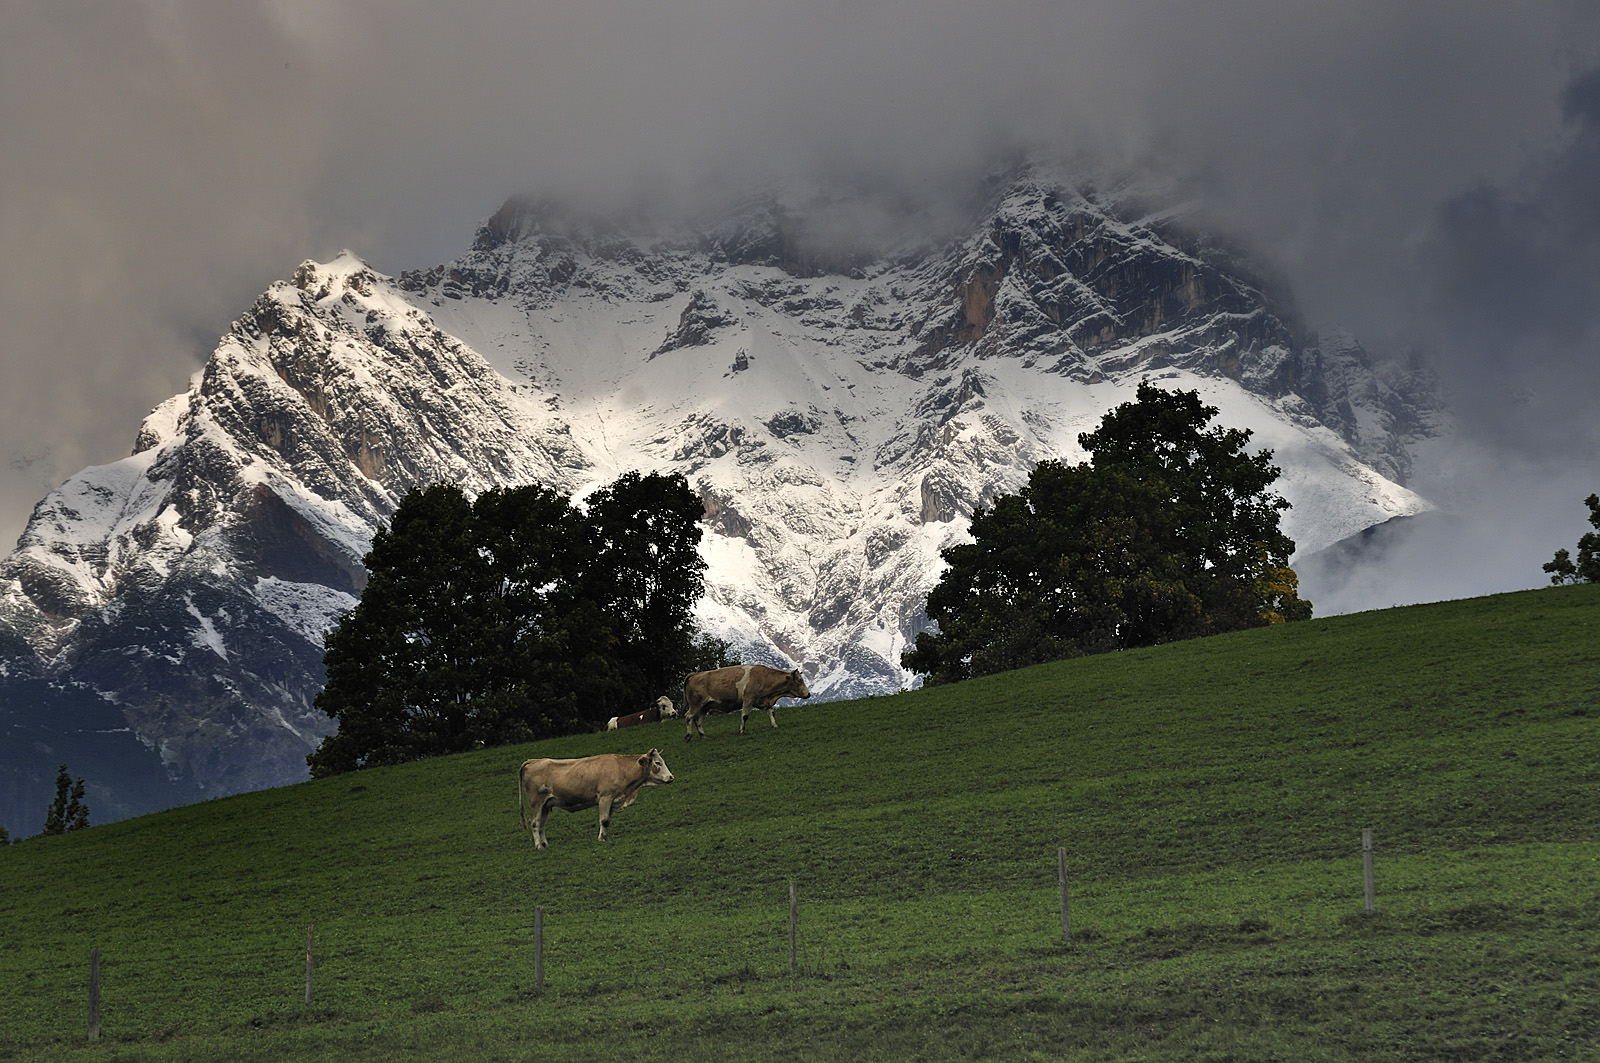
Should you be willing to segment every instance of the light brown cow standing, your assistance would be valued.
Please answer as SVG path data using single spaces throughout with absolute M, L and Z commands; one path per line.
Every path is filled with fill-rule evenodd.
M 614 808 L 624 808 L 631 804 L 643 786 L 670 784 L 674 779 L 658 750 L 652 749 L 644 755 L 606 754 L 577 759 L 529 759 L 522 764 L 519 774 L 519 819 L 522 826 L 530 826 L 530 815 L 522 806 L 525 798 L 531 812 L 531 828 L 537 849 L 548 848 L 543 826 L 550 811 L 559 808 L 570 812 L 598 807 L 600 818 L 599 841 L 607 841 L 607 828 Z
M 746 733 L 746 721 L 752 708 L 767 710 L 773 727 L 777 727 L 774 704 L 782 697 L 805 699 L 811 696 L 800 670 L 785 671 L 762 665 L 737 665 L 690 674 L 685 681 L 684 714 L 686 721 L 686 741 L 692 740 L 695 730 L 704 738 L 703 718 L 710 704 L 739 704 L 741 711 L 740 734 Z

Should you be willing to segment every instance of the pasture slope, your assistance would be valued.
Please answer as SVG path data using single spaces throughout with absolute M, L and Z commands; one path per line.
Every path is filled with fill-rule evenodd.
M 778 732 L 761 723 L 740 739 L 735 716 L 711 717 L 707 740 L 685 745 L 678 722 L 464 755 L 228 798 L 0 850 L 0 1058 L 54 1060 L 1136 1060 L 1596 1060 L 1600 1043 L 1600 587 L 1584 585 L 1366 613 L 1039 667 L 953 686 L 846 703 L 780 706 Z M 598 845 L 596 813 L 552 814 L 549 851 L 536 853 L 515 820 L 516 767 L 529 756 L 644 750 L 659 745 L 678 781 L 644 791 Z M 102 950 L 102 1035 L 91 1043 L 85 1032 L 90 947 Z M 1376 835 L 1377 912 L 1363 909 L 1361 829 Z M 1060 940 L 1057 847 L 1066 848 L 1074 940 Z M 789 881 L 799 889 L 798 971 L 788 969 Z M 543 906 L 546 986 L 535 991 L 534 906 Z M 304 1009 L 306 927 L 315 925 L 314 1002 Z

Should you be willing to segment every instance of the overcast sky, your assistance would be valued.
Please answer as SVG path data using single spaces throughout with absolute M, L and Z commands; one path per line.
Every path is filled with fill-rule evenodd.
M 1471 528 L 1406 558 L 1407 585 L 1390 579 L 1338 607 L 1446 597 L 1543 582 L 1537 566 L 1586 528 L 1581 497 L 1600 486 L 1600 7 L 1591 0 L 1506 2 L 1065 0 L 546 0 L 444 4 L 401 0 L 0 0 L 0 538 L 9 547 L 37 499 L 81 467 L 125 457 L 144 413 L 185 386 L 235 316 L 300 261 L 352 248 L 384 273 L 435 265 L 464 251 L 476 225 L 514 191 L 542 191 L 604 204 L 646 194 L 682 200 L 706 188 L 786 175 L 861 174 L 935 196 L 1013 145 L 1047 145 L 1150 166 L 1202 189 L 1214 217 L 1285 270 L 1313 324 L 1343 323 L 1372 344 L 1403 342 L 1426 348 L 1457 395 L 1470 441 L 1422 484 L 1473 517 Z

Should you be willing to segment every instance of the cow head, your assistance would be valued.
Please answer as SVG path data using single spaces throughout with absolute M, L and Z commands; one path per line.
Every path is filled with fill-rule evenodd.
M 788 696 L 800 699 L 808 699 L 811 694 L 800 670 L 796 669 L 788 673 L 788 678 L 784 688 L 784 693 Z
M 674 778 L 659 750 L 652 748 L 649 752 L 639 758 L 640 766 L 645 769 L 646 773 L 645 785 L 668 784 L 672 782 Z
M 662 696 L 658 698 L 656 705 L 660 710 L 663 718 L 669 718 L 678 716 L 678 712 L 674 706 L 670 698 Z

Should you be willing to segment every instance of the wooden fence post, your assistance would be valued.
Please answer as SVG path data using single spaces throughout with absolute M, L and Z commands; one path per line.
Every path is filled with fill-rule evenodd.
M 1364 829 L 1362 833 L 1363 863 L 1363 868 L 1365 892 L 1365 910 L 1368 915 L 1375 913 L 1375 885 L 1373 865 L 1373 837 L 1371 829 Z
M 789 885 L 789 970 L 791 974 L 796 973 L 797 965 L 797 887 L 794 880 L 790 880 Z
M 1067 876 L 1067 857 L 1066 848 L 1058 848 L 1058 875 L 1060 895 L 1060 914 L 1063 942 L 1071 941 L 1072 936 L 1071 932 Z
M 535 992 L 541 992 L 544 986 L 543 925 L 544 910 L 542 906 L 536 906 L 534 914 L 534 966 Z
M 313 993 L 314 943 L 314 925 L 308 925 L 308 931 L 306 945 L 305 986 L 304 1008 L 308 1010 L 312 1007 Z
M 98 1039 L 100 1032 L 100 951 L 97 945 L 91 948 L 89 987 L 88 1039 L 93 1041 Z

